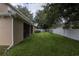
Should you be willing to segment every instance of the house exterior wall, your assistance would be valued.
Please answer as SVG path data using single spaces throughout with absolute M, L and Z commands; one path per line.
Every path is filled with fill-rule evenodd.
M 33 32 L 33 26 L 31 24 L 31 35 Z
M 24 28 L 23 26 L 24 30 L 23 32 L 25 33 L 23 33 L 24 37 L 24 39 L 29 36 L 30 29 L 29 26 L 30 28 L 29 24 L 25 23 L 23 24 Z
M 11 44 L 12 36 L 12 18 L 8 17 L 4 18 L 5 17 L 0 17 L 0 45 L 10 45 Z
M 14 20 L 13 25 L 13 34 L 14 44 L 16 44 L 23 40 L 23 22 L 18 20 Z
M 23 32 L 24 38 L 24 39 L 29 36 L 33 33 L 33 26 L 29 24 L 25 23 L 24 23 L 23 27 L 24 25 L 23 29 L 24 27 L 24 32 L 23 30 L 24 34 Z
M 8 12 L 8 10 L 9 6 L 3 3 L 0 3 L 0 13 L 4 13 Z
M 8 16 L 0 15 L 0 45 L 9 45 L 16 44 L 22 41 L 24 37 L 23 31 L 24 32 L 24 22 L 20 20 L 13 19 L 12 17 Z M 2 14 L 3 12 L 3 14 L 8 12 L 10 9 L 8 8 L 11 8 L 7 5 L 2 3 L 0 3 L 0 13 Z M 27 25 L 29 26 L 25 26 L 26 27 L 27 27 L 25 31 L 28 33 L 26 34 L 30 34 L 32 31 L 32 30 L 29 24 Z M 31 29 L 31 30 L 30 31 L 30 29 Z

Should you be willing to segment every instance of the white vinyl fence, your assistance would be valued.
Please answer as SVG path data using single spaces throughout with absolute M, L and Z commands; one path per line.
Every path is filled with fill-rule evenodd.
M 79 29 L 65 29 L 61 28 L 58 28 L 54 29 L 50 29 L 51 32 L 64 36 L 70 38 L 77 40 L 79 40 Z

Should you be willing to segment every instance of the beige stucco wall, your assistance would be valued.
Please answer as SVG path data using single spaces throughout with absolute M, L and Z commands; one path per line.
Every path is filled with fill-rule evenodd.
M 3 3 L 0 3 L 0 13 L 4 12 L 4 13 L 8 12 L 8 10 L 9 6 Z
M 18 20 L 14 20 L 13 18 L 13 25 L 12 25 L 12 18 L 8 17 L 7 18 L 1 17 L 0 18 L 0 45 L 11 45 L 12 44 L 12 40 L 13 38 L 14 44 L 21 42 L 23 39 L 23 22 Z M 12 33 L 12 30 L 13 30 L 13 33 Z M 12 28 L 12 26 L 13 26 L 13 29 Z M 13 34 L 13 37 L 12 36 L 12 35 Z
M 0 45 L 10 45 L 11 44 L 12 36 L 12 18 L 8 17 L 6 18 L 0 17 Z
M 14 22 L 13 29 L 14 27 L 13 32 L 14 30 L 13 34 L 14 32 L 14 38 L 13 36 L 14 42 L 14 44 L 16 44 L 23 40 L 23 22 L 18 20 L 14 20 Z

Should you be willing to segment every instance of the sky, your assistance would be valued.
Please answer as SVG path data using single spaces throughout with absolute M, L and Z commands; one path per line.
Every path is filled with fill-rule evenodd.
M 23 5 L 26 5 L 29 11 L 31 11 L 32 14 L 33 12 L 33 16 L 35 16 L 37 11 L 40 10 L 44 9 L 43 8 L 42 5 L 46 5 L 43 3 L 30 3 L 26 4 Z M 11 4 L 14 5 L 20 4 L 18 3 L 16 4 Z M 22 5 L 21 2 L 20 5 Z
M 32 3 L 30 4 L 28 4 L 28 8 L 33 14 L 35 16 L 37 11 L 40 10 L 42 10 L 44 8 L 41 6 L 45 4 L 41 3 L 34 3 L 36 4 Z

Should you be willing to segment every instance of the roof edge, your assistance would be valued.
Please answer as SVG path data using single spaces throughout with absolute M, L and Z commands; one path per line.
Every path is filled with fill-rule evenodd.
M 30 19 L 23 14 L 23 13 L 18 10 L 13 6 L 9 3 L 4 3 L 9 6 L 15 11 L 16 11 L 17 14 L 23 19 L 25 19 L 23 20 L 34 26 L 31 20 L 28 20 Z

